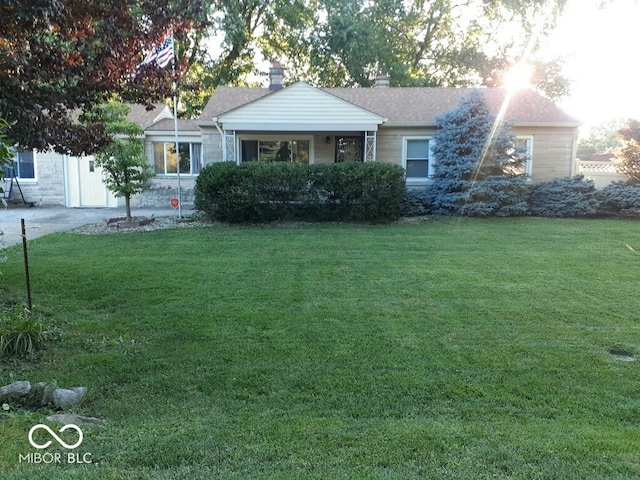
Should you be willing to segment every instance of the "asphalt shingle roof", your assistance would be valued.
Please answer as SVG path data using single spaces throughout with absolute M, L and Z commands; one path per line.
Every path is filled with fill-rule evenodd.
M 153 105 L 154 109 L 147 109 L 146 105 L 134 104 L 128 104 L 131 110 L 129 114 L 127 114 L 127 119 L 139 124 L 144 129 L 146 129 L 154 123 L 161 119 L 171 115 L 171 114 L 166 104 L 158 103 Z
M 454 108 L 462 97 L 469 92 L 472 88 L 400 87 L 389 88 L 325 88 L 321 89 L 344 100 L 388 119 L 387 124 L 404 124 L 433 125 L 435 121 L 434 116 Z M 579 121 L 562 110 L 550 100 L 532 90 L 520 90 L 513 95 L 506 111 L 505 118 L 515 124 L 569 124 L 578 125 Z M 231 87 L 222 86 L 216 90 L 203 111 L 200 120 L 208 120 L 254 101 L 269 94 L 269 90 L 265 88 Z M 487 87 L 484 91 L 487 102 L 494 114 L 498 114 L 501 106 L 507 95 L 507 89 Z

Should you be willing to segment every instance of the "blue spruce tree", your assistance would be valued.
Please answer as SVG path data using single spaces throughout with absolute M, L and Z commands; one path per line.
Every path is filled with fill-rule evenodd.
M 457 214 L 471 216 L 501 216 L 524 215 L 527 209 L 526 202 L 524 163 L 526 159 L 525 153 L 515 147 L 515 138 L 511 133 L 509 127 L 503 124 L 494 129 L 496 119 L 491 113 L 481 90 L 473 90 L 461 100 L 457 107 L 436 117 L 437 124 L 440 129 L 434 138 L 433 155 L 435 160 L 433 182 L 428 188 L 432 200 L 433 212 L 437 214 Z

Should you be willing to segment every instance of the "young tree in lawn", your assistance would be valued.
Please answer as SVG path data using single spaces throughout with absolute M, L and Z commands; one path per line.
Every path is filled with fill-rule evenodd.
M 502 124 L 494 127 L 496 119 L 491 113 L 480 90 L 473 90 L 462 99 L 457 107 L 436 117 L 436 121 L 440 130 L 433 140 L 434 171 L 433 182 L 428 188 L 433 201 L 434 214 L 460 214 L 472 216 L 508 216 L 525 214 L 526 208 L 524 163 L 526 159 L 525 153 L 515 147 L 515 139 L 508 127 Z
M 616 164 L 618 171 L 624 174 L 629 178 L 628 182 L 633 185 L 640 186 L 640 121 L 629 119 L 626 124 L 618 131 L 624 145 L 616 151 Z
M 144 156 L 144 144 L 141 138 L 144 136 L 144 131 L 137 123 L 127 120 L 126 115 L 130 112 L 130 108 L 124 104 L 112 101 L 97 108 L 93 115 L 95 120 L 102 121 L 105 126 L 105 131 L 111 138 L 111 142 L 102 150 L 96 154 L 96 164 L 104 169 L 105 175 L 105 182 L 107 186 L 116 196 L 125 198 L 126 214 L 127 221 L 132 221 L 130 200 L 133 195 L 145 191 L 148 187 L 148 182 L 154 175 L 151 165 Z

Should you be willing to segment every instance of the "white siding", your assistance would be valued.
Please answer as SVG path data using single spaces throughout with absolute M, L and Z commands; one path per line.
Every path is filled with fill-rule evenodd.
M 218 120 L 226 130 L 283 131 L 325 131 L 348 130 L 367 130 L 374 131 L 386 120 L 382 117 L 301 82 L 282 89 L 228 113 L 221 115 Z

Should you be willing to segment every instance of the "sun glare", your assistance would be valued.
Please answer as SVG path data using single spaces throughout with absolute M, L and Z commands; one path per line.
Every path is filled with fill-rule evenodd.
M 514 91 L 529 87 L 531 84 L 533 69 L 531 65 L 525 62 L 519 62 L 511 67 L 505 74 L 503 80 L 504 86 L 511 91 Z

